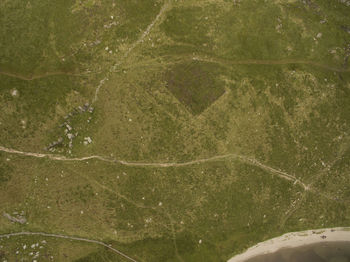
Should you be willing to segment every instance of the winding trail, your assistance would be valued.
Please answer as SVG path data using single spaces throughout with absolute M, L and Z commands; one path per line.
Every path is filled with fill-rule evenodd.
M 96 240 L 89 239 L 85 238 L 69 236 L 65 235 L 53 234 L 41 232 L 15 232 L 17 233 L 12 233 L 0 235 L 0 238 L 7 238 L 15 236 L 25 236 L 23 235 L 30 236 L 34 236 L 32 235 L 40 236 L 58 238 L 71 240 L 87 242 L 100 245 L 105 247 L 120 255 L 129 260 L 134 262 L 138 262 L 136 260 L 132 258 L 120 251 L 103 242 Z
M 51 154 L 36 153 L 30 152 L 25 152 L 0 146 L 0 151 L 12 154 L 17 154 L 32 157 L 42 158 L 46 158 L 57 161 L 84 161 L 94 159 L 111 163 L 116 163 L 127 166 L 136 167 L 149 167 L 160 168 L 177 167 L 181 167 L 193 165 L 208 162 L 227 159 L 232 158 L 237 159 L 243 162 L 260 168 L 270 172 L 272 174 L 300 185 L 306 190 L 310 190 L 309 187 L 294 176 L 287 173 L 271 167 L 264 164 L 255 159 L 240 155 L 236 154 L 227 154 L 223 155 L 215 156 L 208 158 L 201 159 L 184 162 L 169 162 L 165 163 L 157 162 L 149 163 L 151 162 L 136 162 L 121 160 L 114 159 L 96 155 L 89 156 L 77 158 L 69 158 L 64 156 L 60 156 Z

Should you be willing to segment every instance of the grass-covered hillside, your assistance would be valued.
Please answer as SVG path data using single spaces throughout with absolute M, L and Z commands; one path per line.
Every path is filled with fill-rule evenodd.
M 0 262 L 9 261 L 224 261 L 258 242 L 292 231 L 350 225 L 350 0 L 129 0 L 0 0 Z

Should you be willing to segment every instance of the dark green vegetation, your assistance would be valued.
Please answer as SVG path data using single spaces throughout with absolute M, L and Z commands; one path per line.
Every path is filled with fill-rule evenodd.
M 141 166 L 130 166 L 98 160 L 64 161 L 0 152 L 0 214 L 6 213 L 15 218 L 20 215 L 26 217 L 27 223 L 11 222 L 7 216 L 0 216 L 0 234 L 23 231 L 43 232 L 98 240 L 108 244 L 139 261 L 222 261 L 256 243 L 287 232 L 316 228 L 350 225 L 350 163 L 350 73 L 348 65 L 350 54 L 350 8 L 345 1 L 332 0 L 284 1 L 224 0 L 206 1 L 66 0 L 47 3 L 41 0 L 30 1 L 4 0 L 0 5 L 0 146 L 26 152 L 50 154 L 72 158 L 95 155 L 132 162 L 140 162 Z M 57 261 L 128 261 L 102 246 L 76 241 L 50 238 L 37 261 L 50 261 L 50 255 Z M 25 243 L 31 244 L 42 241 L 43 237 L 27 236 L 0 239 L 0 261 L 17 259 L 16 252 Z M 233 153 L 230 157 L 192 163 L 186 166 L 147 166 L 141 164 L 183 162 L 220 156 Z M 296 178 L 312 188 L 307 191 L 300 185 L 278 173 L 276 169 Z M 33 258 L 27 252 L 24 259 Z

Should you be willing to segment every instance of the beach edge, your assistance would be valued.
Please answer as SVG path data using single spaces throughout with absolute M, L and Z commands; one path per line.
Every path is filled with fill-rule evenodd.
M 273 238 L 259 243 L 249 248 L 245 251 L 230 258 L 227 262 L 242 262 L 257 256 L 273 253 L 281 249 L 286 248 L 296 248 L 302 246 L 320 243 L 325 242 L 333 242 L 350 241 L 350 227 L 337 227 L 335 228 L 325 228 L 302 231 L 296 232 L 292 232 L 286 233 L 278 237 Z

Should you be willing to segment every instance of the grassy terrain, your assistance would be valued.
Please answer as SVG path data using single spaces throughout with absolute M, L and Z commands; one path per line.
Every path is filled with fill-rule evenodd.
M 0 235 L 15 232 L 42 232 L 102 241 L 138 261 L 223 261 L 259 242 L 291 231 L 350 225 L 349 154 L 350 136 L 350 73 L 348 63 L 350 55 L 350 7 L 342 0 L 295 1 L 159 0 L 136 1 L 132 0 L 97 0 L 31 1 L 5 1 L 0 2 L 0 146 L 24 152 L 18 155 L 0 150 Z M 47 242 L 39 251 L 37 261 L 129 261 L 111 250 L 100 245 L 78 241 L 37 236 L 15 236 L 0 239 L 0 261 L 33 261 L 31 244 Z M 24 155 L 26 152 L 59 156 L 61 160 Z M 92 155 L 104 157 L 106 161 L 95 159 L 80 161 L 65 161 Z M 26 223 L 12 222 L 4 213 L 16 218 L 25 217 Z M 311 188 L 307 192 L 295 178 Z M 158 163 L 174 163 L 165 167 Z

